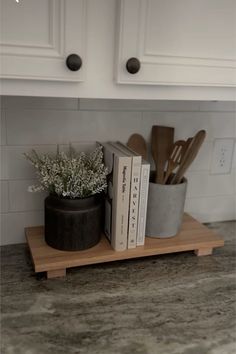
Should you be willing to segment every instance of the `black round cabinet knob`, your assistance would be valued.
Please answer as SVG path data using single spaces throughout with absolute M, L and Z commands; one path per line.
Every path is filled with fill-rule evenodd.
M 66 64 L 69 70 L 73 71 L 77 71 L 81 68 L 82 64 L 82 60 L 80 56 L 76 54 L 71 54 L 67 57 L 66 62 Z
M 128 60 L 126 64 L 126 67 L 127 71 L 131 74 L 136 74 L 140 69 L 141 65 L 140 61 L 136 58 L 133 57 L 129 59 Z

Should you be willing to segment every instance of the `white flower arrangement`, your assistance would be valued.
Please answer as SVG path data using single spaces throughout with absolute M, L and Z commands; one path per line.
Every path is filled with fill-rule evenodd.
M 107 182 L 106 178 L 108 171 L 103 162 L 103 157 L 102 146 L 97 147 L 94 151 L 89 154 L 85 154 L 84 152 L 79 153 L 70 145 L 68 155 L 64 152 L 59 152 L 59 148 L 57 149 L 57 153 L 53 155 L 48 154 L 38 155 L 36 151 L 32 150 L 31 154 L 24 153 L 26 157 L 36 169 L 37 176 L 39 180 L 39 186 L 31 186 L 27 189 L 31 192 L 46 190 L 50 193 L 59 196 L 72 199 L 79 198 L 84 198 L 103 192 L 107 186 Z

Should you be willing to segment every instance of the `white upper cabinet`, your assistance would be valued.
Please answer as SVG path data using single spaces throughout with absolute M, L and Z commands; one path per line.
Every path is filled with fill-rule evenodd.
M 1 37 L 0 41 L 1 57 L 1 77 L 12 79 L 49 80 L 68 81 L 83 81 L 85 70 L 84 66 L 86 50 L 86 0 L 0 0 L 1 12 L 0 23 L 1 21 Z M 69 58 L 69 65 L 73 70 L 69 69 L 66 63 L 67 57 L 72 54 L 78 55 Z M 80 69 L 77 68 L 81 65 Z
M 236 0 L 0 0 L 0 94 L 5 95 L 95 98 L 128 99 L 209 100 L 236 100 Z M 130 71 L 137 69 L 140 63 L 140 69 L 134 74 L 129 73 L 126 68 L 127 60 L 134 58 L 129 66 Z M 68 56 L 73 61 L 68 64 L 73 70 L 79 67 L 80 62 L 78 56 L 82 59 L 82 65 L 78 71 L 70 70 L 66 64 Z M 78 55 L 71 58 L 71 54 Z
M 130 84 L 161 85 L 200 86 L 231 87 L 236 86 L 236 0 L 120 0 L 119 16 L 117 66 L 117 83 Z M 139 61 L 131 60 L 129 70 L 138 72 L 134 74 L 130 73 L 126 69 L 127 62 L 130 58 L 135 58 Z

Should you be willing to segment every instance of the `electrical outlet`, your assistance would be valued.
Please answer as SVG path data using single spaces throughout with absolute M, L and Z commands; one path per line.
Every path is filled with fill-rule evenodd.
M 235 139 L 233 138 L 223 138 L 221 139 L 215 139 L 214 142 L 213 153 L 212 157 L 211 170 L 211 174 L 228 174 L 231 172 L 233 156 L 234 151 Z

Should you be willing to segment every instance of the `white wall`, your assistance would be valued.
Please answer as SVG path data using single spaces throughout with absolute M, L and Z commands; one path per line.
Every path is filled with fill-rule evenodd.
M 91 141 L 119 140 L 126 142 L 131 133 L 137 132 L 143 134 L 148 142 L 150 138 L 151 125 L 156 124 L 175 126 L 175 139 L 186 138 L 193 135 L 200 129 L 207 129 L 207 138 L 196 160 L 191 167 L 187 175 L 189 182 L 186 204 L 186 210 L 201 221 L 213 221 L 230 220 L 236 218 L 236 183 L 235 172 L 236 168 L 235 157 L 231 173 L 226 175 L 210 175 L 210 165 L 214 138 L 229 137 L 236 137 L 236 127 L 235 102 L 157 101 L 109 100 L 58 98 L 10 97 L 4 96 L 1 101 L 1 230 L 2 244 L 7 244 L 24 242 L 24 227 L 43 224 L 43 200 L 46 194 L 34 194 L 27 192 L 27 187 L 34 182 L 34 171 L 22 154 L 34 148 L 40 152 L 55 151 L 57 143 L 65 149 L 70 141 L 81 149 L 88 149 L 91 145 Z M 86 142 L 81 146 L 78 142 Z

